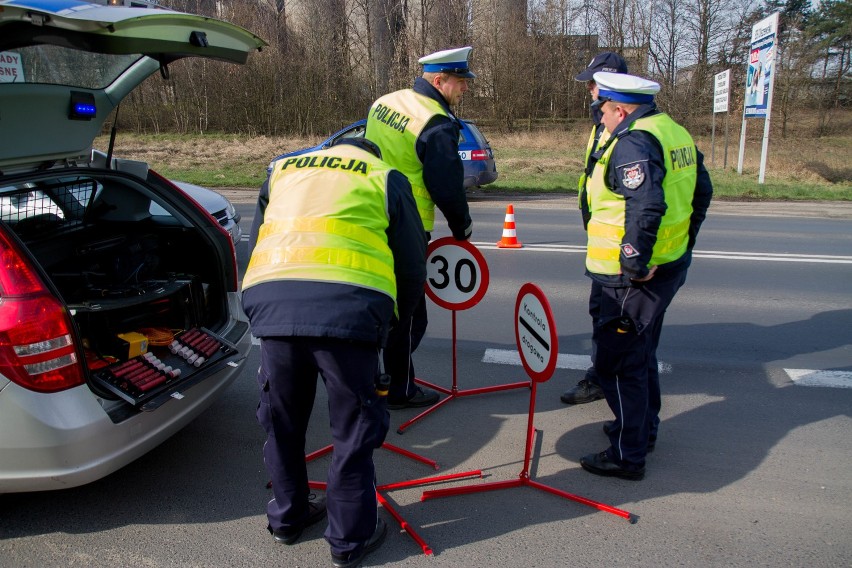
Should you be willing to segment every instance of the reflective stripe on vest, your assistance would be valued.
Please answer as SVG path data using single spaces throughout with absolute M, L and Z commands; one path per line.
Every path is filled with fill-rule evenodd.
M 697 177 L 697 157 L 694 141 L 687 131 L 664 113 L 638 119 L 630 126 L 630 130 L 640 130 L 648 132 L 658 140 L 663 150 L 666 173 L 662 183 L 667 208 L 662 220 L 652 252 L 649 266 L 661 265 L 678 259 L 686 252 L 693 198 Z M 588 238 L 586 266 L 591 273 L 614 275 L 621 273 L 620 248 L 625 231 L 625 201 L 622 196 L 609 190 L 607 186 L 607 172 L 613 149 L 618 142 L 616 138 L 597 163 L 586 185 L 591 206 L 592 217 L 588 225 Z
M 344 283 L 380 291 L 395 299 L 396 291 L 393 257 L 387 241 L 386 230 L 389 224 L 386 202 L 386 188 L 389 166 L 363 150 L 352 146 L 339 146 L 329 149 L 280 160 L 274 163 L 269 183 L 269 203 L 264 213 L 264 222 L 259 229 L 257 242 L 243 280 L 243 289 L 262 282 L 287 279 Z
M 610 136 L 609 132 L 603 127 L 596 145 L 597 125 L 592 127 L 589 139 L 587 145 L 583 165 L 583 170 L 578 181 L 578 207 L 582 209 L 582 200 L 585 199 L 588 207 L 588 194 L 586 190 L 587 176 L 586 170 L 587 170 L 590 157 L 594 149 L 600 148 L 601 145 L 606 143 Z
M 367 121 L 365 137 L 377 144 L 382 152 L 383 160 L 404 174 L 410 182 L 418 211 L 426 231 L 434 230 L 435 205 L 425 185 L 423 178 L 423 165 L 416 153 L 416 142 L 428 122 L 436 115 L 449 116 L 438 101 L 418 93 L 411 89 L 405 89 L 384 95 L 374 103 L 370 110 Z

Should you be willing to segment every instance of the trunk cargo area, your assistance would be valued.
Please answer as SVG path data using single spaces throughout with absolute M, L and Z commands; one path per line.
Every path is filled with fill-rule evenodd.
M 212 374 L 239 356 L 236 348 L 216 333 L 227 320 L 227 288 L 222 276 L 223 246 L 186 216 L 186 203 L 174 203 L 174 197 L 138 178 L 108 171 L 63 174 L 0 189 L 0 219 L 18 236 L 65 303 L 76 327 L 78 351 L 88 369 L 90 388 L 107 399 L 120 399 L 141 410 L 150 410 Z

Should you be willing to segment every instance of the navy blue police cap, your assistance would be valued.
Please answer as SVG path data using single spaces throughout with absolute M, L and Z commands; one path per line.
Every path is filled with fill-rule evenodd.
M 372 141 L 363 137 L 344 137 L 332 142 L 331 146 L 350 145 L 355 146 L 374 155 L 378 158 L 382 159 L 382 154 L 380 148 Z
M 593 80 L 593 75 L 597 72 L 628 73 L 628 69 L 625 59 L 618 54 L 613 52 L 603 52 L 594 57 L 585 70 L 584 70 L 575 77 L 575 80 L 583 82 Z

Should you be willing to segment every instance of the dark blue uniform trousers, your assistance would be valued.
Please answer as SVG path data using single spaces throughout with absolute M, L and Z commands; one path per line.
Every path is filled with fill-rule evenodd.
M 414 396 L 417 386 L 414 380 L 415 376 L 412 355 L 419 345 L 425 334 L 428 324 L 428 320 L 425 295 L 423 295 L 414 311 L 412 316 L 401 320 L 395 320 L 389 333 L 384 354 L 385 371 L 392 377 L 388 397 L 391 401 L 400 403 Z
M 599 317 L 594 328 L 593 337 L 596 347 L 593 360 L 595 372 L 609 406 L 615 417 L 615 427 L 608 432 L 611 444 L 607 451 L 611 460 L 629 470 L 639 470 L 644 468 L 649 439 L 657 439 L 661 401 L 657 353 L 665 312 L 675 295 L 686 279 L 686 269 L 656 275 L 650 281 L 625 288 L 601 287 Z
M 603 288 L 601 284 L 593 280 L 589 300 L 589 313 L 592 319 L 593 325 L 599 320 Z M 593 364 L 586 370 L 585 379 L 595 385 L 599 385 L 599 380 L 595 371 L 594 364 L 597 348 L 597 341 L 593 333 L 591 352 L 591 357 Z
M 306 434 L 315 398 L 318 374 L 322 377 L 327 389 L 333 452 L 327 480 L 327 501 L 328 527 L 325 534 L 333 553 L 344 554 L 358 551 L 374 532 L 377 520 L 377 508 L 373 451 L 382 445 L 389 427 L 389 417 L 384 398 L 377 395 L 375 388 L 379 351 L 376 345 L 331 338 L 278 337 L 261 339 L 261 366 L 258 373 L 260 398 L 256 417 L 268 435 L 263 451 L 265 464 L 272 479 L 273 499 L 267 504 L 267 516 L 272 530 L 298 527 L 308 518 L 308 479 L 305 457 Z

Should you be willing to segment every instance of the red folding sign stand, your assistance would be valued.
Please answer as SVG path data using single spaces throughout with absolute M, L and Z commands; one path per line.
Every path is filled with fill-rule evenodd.
M 376 495 L 379 503 L 398 523 L 421 548 L 424 555 L 431 556 L 433 552 L 431 548 L 388 501 L 382 493 L 387 491 L 470 477 L 482 477 L 481 470 L 472 470 L 470 471 L 379 485 L 376 488 Z M 383 443 L 383 448 L 419 462 L 432 466 L 436 470 L 440 469 L 437 462 L 388 443 Z M 333 448 L 332 444 L 306 455 L 306 462 L 309 462 L 331 452 Z M 326 490 L 327 482 L 308 481 L 309 487 L 313 489 Z
M 531 388 L 531 381 L 525 381 L 500 385 L 492 385 L 492 386 L 459 390 L 457 386 L 457 365 L 456 342 L 456 310 L 452 310 L 452 387 L 448 389 L 418 378 L 414 380 L 419 384 L 429 387 L 448 396 L 398 427 L 397 433 L 402 434 L 410 425 L 441 407 L 455 398 L 499 391 L 521 388 Z
M 530 486 L 622 517 L 634 524 L 638 518 L 629 512 L 548 486 L 531 479 L 529 471 L 534 435 L 534 419 L 537 382 L 544 382 L 549 379 L 555 368 L 558 353 L 556 332 L 551 311 L 546 298 L 541 290 L 533 284 L 527 283 L 520 290 L 516 305 L 517 317 L 515 323 L 516 337 L 523 365 L 531 378 L 531 387 L 525 452 L 523 466 L 518 479 L 505 481 L 492 482 L 471 486 L 458 487 L 426 491 L 421 495 L 421 501 L 433 498 L 524 486 Z
M 398 427 L 397 433 L 401 434 L 411 425 L 456 398 L 461 397 L 519 388 L 530 388 L 532 382 L 528 381 L 462 390 L 457 389 L 457 352 L 456 315 L 457 311 L 469 309 L 479 302 L 487 290 L 489 278 L 487 265 L 484 258 L 477 248 L 467 241 L 458 241 L 451 237 L 444 237 L 430 243 L 427 253 L 427 265 L 429 269 L 429 275 L 427 279 L 426 293 L 436 304 L 452 311 L 452 386 L 448 389 L 415 377 L 415 382 L 433 389 L 448 396 Z M 461 282 L 462 274 L 467 275 L 467 281 Z
M 529 471 L 534 433 L 533 421 L 536 392 L 536 383 L 533 381 L 531 389 L 526 446 L 523 467 L 518 479 L 485 483 L 477 485 L 424 491 L 421 497 L 421 501 L 434 498 L 524 486 L 528 486 L 548 492 L 564 498 L 572 500 L 627 519 L 632 523 L 636 522 L 636 517 L 629 512 L 573 494 L 554 488 L 531 479 Z

